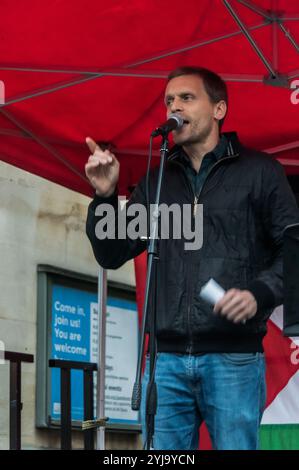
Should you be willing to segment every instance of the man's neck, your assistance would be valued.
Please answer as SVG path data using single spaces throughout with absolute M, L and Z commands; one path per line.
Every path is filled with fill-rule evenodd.
M 205 155 L 210 152 L 216 147 L 219 142 L 220 138 L 219 133 L 215 134 L 211 134 L 202 142 L 198 142 L 187 145 L 183 145 L 183 149 L 190 159 L 191 162 L 194 169 L 198 172 L 201 166 L 202 161 Z

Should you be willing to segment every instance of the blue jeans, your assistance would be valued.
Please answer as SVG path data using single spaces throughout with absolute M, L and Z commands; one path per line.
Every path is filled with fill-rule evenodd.
M 168 353 L 158 353 L 156 368 L 156 379 L 158 394 L 158 402 L 153 443 L 154 450 L 193 450 L 198 448 L 199 436 L 199 427 L 203 420 L 206 422 L 214 449 L 223 450 L 258 450 L 258 441 L 259 427 L 265 403 L 265 368 L 264 355 L 260 353 L 209 353 L 202 355 L 195 355 Z M 141 411 L 143 435 L 145 440 L 145 408 L 146 386 L 148 381 L 149 361 L 147 357 L 145 372 L 143 377 Z

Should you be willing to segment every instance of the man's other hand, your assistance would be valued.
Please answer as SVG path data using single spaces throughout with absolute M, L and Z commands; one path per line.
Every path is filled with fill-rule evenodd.
M 246 290 L 241 290 L 233 288 L 227 291 L 220 301 L 217 302 L 214 307 L 214 313 L 226 317 L 226 319 L 235 323 L 244 323 L 255 315 L 257 311 L 257 303 L 254 296 L 250 291 Z

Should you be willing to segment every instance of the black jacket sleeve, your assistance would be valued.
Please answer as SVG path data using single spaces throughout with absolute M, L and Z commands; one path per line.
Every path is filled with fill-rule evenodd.
M 262 217 L 265 230 L 271 242 L 273 255 L 270 265 L 264 270 L 249 284 L 248 289 L 252 292 L 256 299 L 259 309 L 266 308 L 272 308 L 283 303 L 283 232 L 288 225 L 299 223 L 299 211 L 295 197 L 291 189 L 282 166 L 278 161 L 269 159 L 269 163 L 264 167 L 263 174 L 262 209 Z
M 133 204 L 140 204 L 146 208 L 146 201 L 142 182 L 136 188 L 132 194 L 128 203 L 122 208 L 116 191 L 112 196 L 106 198 L 95 195 L 88 208 L 88 212 L 86 226 L 86 232 L 91 244 L 96 259 L 101 267 L 107 269 L 117 269 L 127 261 L 137 256 L 146 249 L 146 242 L 139 238 L 133 239 L 127 236 L 127 228 L 133 217 L 124 217 L 124 212 Z M 110 215 L 109 221 L 110 227 L 106 230 L 110 237 L 99 238 L 100 226 L 96 224 L 101 224 L 101 230 L 103 227 L 103 218 L 107 218 L 109 213 Z M 120 235 L 118 228 L 118 220 L 127 225 L 121 229 L 124 235 Z M 105 213 L 105 208 L 109 211 Z

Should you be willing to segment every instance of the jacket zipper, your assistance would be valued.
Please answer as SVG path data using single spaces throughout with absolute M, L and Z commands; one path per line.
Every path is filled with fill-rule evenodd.
M 221 159 L 216 162 L 210 169 L 207 174 L 204 182 L 200 191 L 197 196 L 196 196 L 194 192 L 194 204 L 193 213 L 194 217 L 195 217 L 197 209 L 197 207 L 196 207 L 202 192 L 204 187 L 206 183 L 208 178 L 216 166 L 217 166 L 225 160 L 231 160 L 237 157 L 237 154 L 234 154 L 236 155 L 221 158 Z
M 194 220 L 196 215 L 197 209 L 197 204 L 198 198 L 195 194 L 194 198 L 194 202 L 193 213 Z
M 182 164 L 178 162 L 170 162 L 176 164 L 182 167 L 185 178 L 189 187 L 191 193 L 194 197 L 193 202 L 193 220 L 195 219 L 197 208 L 197 204 L 202 193 L 202 191 L 210 175 L 216 166 L 217 167 L 221 162 L 229 160 L 232 160 L 238 156 L 238 154 L 234 154 L 227 157 L 224 157 L 217 161 L 210 169 L 207 175 L 200 191 L 196 197 L 196 195 L 190 182 L 188 177 Z M 191 295 L 193 291 L 193 283 L 194 281 L 189 273 L 188 279 L 189 277 L 192 282 L 188 282 L 187 287 L 188 290 L 187 293 L 188 302 L 187 317 L 188 343 L 187 350 L 187 354 L 192 354 L 193 350 L 193 340 L 191 326 Z M 191 273 L 193 275 L 193 269 Z

